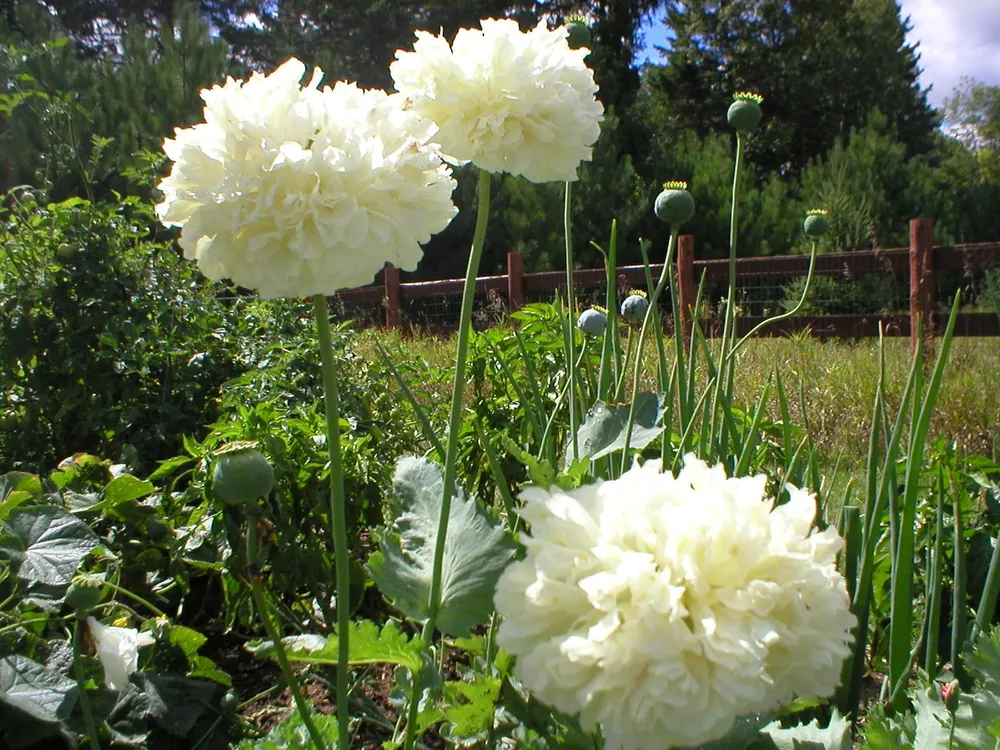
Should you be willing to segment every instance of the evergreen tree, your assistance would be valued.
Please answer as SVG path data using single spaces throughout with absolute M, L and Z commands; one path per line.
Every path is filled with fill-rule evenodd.
M 126 27 L 118 42 L 119 53 L 94 59 L 77 54 L 76 48 L 57 26 L 46 29 L 51 38 L 36 44 L 7 47 L 0 56 L 0 70 L 8 84 L 0 109 L 0 145 L 9 157 L 3 187 L 24 183 L 47 187 L 54 199 L 74 195 L 93 197 L 104 190 L 124 187 L 121 174 L 132 162 L 132 154 L 143 149 L 160 150 L 163 138 L 172 134 L 174 127 L 187 125 L 199 119 L 202 104 L 199 91 L 222 80 L 229 69 L 226 43 L 211 36 L 208 25 L 193 8 L 181 9 L 172 26 L 161 26 L 155 33 L 139 23 Z M 27 13 L 22 15 L 39 34 L 43 26 Z M 0 31 L 0 38 L 16 36 L 9 27 Z
M 917 83 L 919 57 L 914 46 L 904 42 L 908 24 L 900 18 L 896 0 L 731 0 L 720 3 L 707 0 L 666 0 L 665 22 L 676 36 L 668 50 L 661 50 L 667 57 L 667 65 L 647 67 L 643 80 L 648 96 L 658 101 L 667 124 L 675 132 L 691 127 L 700 135 L 727 130 L 724 114 L 734 92 L 748 90 L 763 94 L 765 120 L 748 145 L 752 160 L 765 172 L 795 173 L 834 145 L 836 138 L 864 125 L 873 109 L 882 109 L 910 155 L 930 150 L 937 121 Z

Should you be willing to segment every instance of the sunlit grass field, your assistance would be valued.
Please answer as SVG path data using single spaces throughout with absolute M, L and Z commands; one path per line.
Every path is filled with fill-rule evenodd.
M 755 338 L 740 350 L 736 384 L 737 405 L 747 407 L 753 404 L 777 369 L 785 387 L 793 422 L 807 430 L 823 457 L 852 472 L 863 468 L 871 426 L 872 411 L 879 377 L 880 344 L 876 339 L 853 341 L 801 338 Z M 981 454 L 995 459 L 1000 453 L 1000 340 L 989 338 L 957 338 L 953 341 L 931 428 L 930 443 L 942 438 L 954 442 L 959 452 Z M 417 333 L 406 336 L 372 330 L 361 336 L 360 350 L 365 353 L 377 341 L 384 341 L 411 358 L 418 358 L 439 369 L 451 369 L 454 353 L 454 338 Z M 902 393 L 911 364 L 909 338 L 885 338 L 884 345 L 886 376 L 885 391 L 889 405 L 895 408 Z M 647 344 L 643 387 L 653 388 L 656 357 L 654 348 Z M 451 381 L 443 376 L 437 386 L 428 382 L 421 386 L 432 392 L 439 387 L 445 397 Z M 779 420 L 779 405 L 772 386 L 768 418 Z M 667 360 L 672 360 L 673 343 L 666 341 Z

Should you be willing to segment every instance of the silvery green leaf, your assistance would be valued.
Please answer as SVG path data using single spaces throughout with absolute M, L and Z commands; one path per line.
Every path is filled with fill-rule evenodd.
M 802 724 L 788 728 L 782 728 L 779 722 L 773 722 L 763 728 L 761 732 L 768 735 L 778 750 L 852 750 L 853 745 L 850 721 L 834 710 L 833 714 L 827 727 L 821 729 L 815 719 L 808 724 Z
M 399 610 L 412 620 L 421 621 L 427 618 L 438 523 L 443 495 L 443 477 L 439 466 L 423 458 L 405 457 L 398 462 L 393 481 L 397 515 L 391 527 L 377 533 L 380 550 L 369 559 L 369 568 L 380 590 Z M 513 546 L 501 527 L 456 486 L 453 493 L 443 559 L 440 607 L 437 626 L 444 633 L 455 636 L 468 635 L 471 629 L 487 620 L 493 610 L 492 598 L 496 582 L 511 556 Z
M 20 655 L 14 655 L 0 659 L 0 702 L 8 705 L 37 720 L 48 723 L 59 723 L 68 717 L 77 699 L 77 686 L 75 681 L 57 672 Z
M 630 403 L 610 404 L 598 400 L 588 412 L 586 420 L 577 432 L 580 455 L 596 459 L 625 448 L 625 434 L 629 416 Z M 662 434 L 664 427 L 662 420 L 664 412 L 662 396 L 651 392 L 641 392 L 636 399 L 636 410 L 634 422 L 629 440 L 629 447 L 634 450 L 641 450 Z
M 98 538 L 87 525 L 62 509 L 54 506 L 37 506 L 24 510 L 18 509 L 13 512 L 0 538 L 0 554 L 10 559 L 17 576 L 28 584 L 41 584 L 45 586 L 63 586 L 69 584 L 83 560 L 99 543 Z

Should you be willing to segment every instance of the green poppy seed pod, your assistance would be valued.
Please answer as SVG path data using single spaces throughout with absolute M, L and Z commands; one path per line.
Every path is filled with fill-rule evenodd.
M 80 575 L 73 578 L 65 597 L 65 602 L 67 606 L 79 614 L 84 616 L 100 604 L 103 598 L 103 581 L 93 576 Z
M 605 313 L 596 309 L 592 308 L 585 311 L 579 316 L 577 327 L 589 335 L 599 336 L 604 334 L 607 326 L 607 317 Z
M 632 294 L 623 301 L 621 308 L 621 315 L 623 319 L 630 323 L 640 323 L 644 318 L 649 306 L 649 302 L 645 295 L 639 294 Z
M 727 111 L 727 119 L 730 125 L 739 132 L 748 132 L 754 130 L 758 125 L 762 116 L 760 105 L 763 100 L 761 96 L 748 92 L 740 92 L 734 95 L 734 100 Z
M 567 33 L 567 40 L 568 44 L 571 49 L 589 48 L 591 44 L 592 38 L 590 29 L 585 19 L 576 17 L 570 19 L 566 25 Z
M 685 223 L 691 219 L 695 210 L 695 205 L 693 197 L 687 190 L 687 184 L 683 182 L 666 182 L 662 192 L 656 197 L 654 209 L 655 214 L 660 220 L 672 225 L 679 225 Z
M 806 234 L 812 237 L 820 237 L 828 231 L 829 227 L 829 222 L 827 218 L 827 211 L 818 209 L 809 211 L 804 221 L 803 228 Z
M 255 443 L 238 442 L 229 444 L 216 452 L 217 458 L 213 471 L 212 480 L 216 496 L 227 504 L 240 505 L 252 502 L 269 494 L 274 484 L 274 472 L 270 462 L 255 448 Z

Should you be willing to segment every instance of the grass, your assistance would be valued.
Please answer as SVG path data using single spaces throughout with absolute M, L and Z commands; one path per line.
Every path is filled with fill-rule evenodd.
M 839 458 L 844 469 L 855 474 L 863 468 L 878 376 L 879 341 L 872 339 L 858 341 L 822 340 L 803 338 L 763 338 L 750 341 L 740 352 L 736 384 L 738 405 L 750 405 L 758 396 L 776 367 L 780 372 L 789 397 L 792 420 L 809 431 L 822 456 L 834 462 Z M 1000 360 L 1000 340 L 989 338 L 958 338 L 954 342 L 929 436 L 930 443 L 942 437 L 955 442 L 960 452 L 980 454 L 996 459 L 1000 453 L 1000 388 L 996 382 Z M 450 368 L 454 354 L 454 338 L 425 335 L 402 336 L 394 332 L 368 331 L 362 338 L 359 349 L 364 353 L 376 341 L 383 342 L 406 358 L 417 358 L 434 368 Z M 893 409 L 897 407 L 910 363 L 909 338 L 885 338 L 888 405 Z M 652 388 L 656 355 L 654 347 L 647 347 L 647 366 L 642 386 Z M 772 397 L 767 417 L 779 419 L 777 399 Z M 666 349 L 671 360 L 672 344 L 668 340 Z M 439 387 L 447 387 L 447 380 L 442 377 Z

